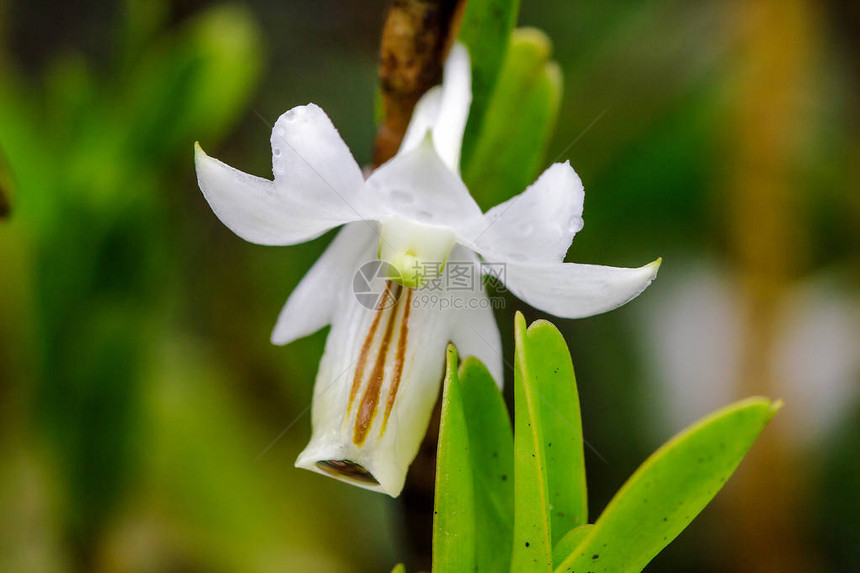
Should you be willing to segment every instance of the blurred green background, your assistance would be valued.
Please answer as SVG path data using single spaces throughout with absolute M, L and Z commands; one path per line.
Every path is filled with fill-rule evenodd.
M 398 560 L 417 567 L 424 563 L 403 503 L 291 467 L 311 432 L 307 409 L 325 331 L 281 349 L 267 342 L 280 306 L 331 237 L 290 248 L 259 247 L 238 240 L 211 213 L 195 183 L 192 142 L 233 166 L 263 176 L 270 172 L 269 126 L 285 109 L 312 101 L 326 110 L 362 165 L 370 161 L 373 147 L 376 58 L 386 3 L 316 0 L 63 2 L 0 0 L 0 191 L 9 208 L 0 231 L 0 572 L 100 571 L 387 571 Z M 565 80 L 558 125 L 544 164 L 569 158 L 586 186 L 585 229 L 577 236 L 568 260 L 634 267 L 663 256 L 659 279 L 636 302 L 604 316 L 558 323 L 570 343 L 579 382 L 586 437 L 604 459 L 586 454 L 594 516 L 646 455 L 689 421 L 738 397 L 759 393 L 787 399 L 786 406 L 716 502 L 649 567 L 648 571 L 859 571 L 860 562 L 860 19 L 856 2 L 804 0 L 573 2 L 524 2 L 519 25 L 540 27 L 551 37 Z M 530 321 L 541 315 L 511 298 L 498 316 L 509 357 L 514 309 L 522 309 Z

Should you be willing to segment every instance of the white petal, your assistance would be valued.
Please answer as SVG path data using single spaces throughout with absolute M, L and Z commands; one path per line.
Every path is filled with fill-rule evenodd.
M 313 198 L 298 198 L 295 193 L 282 189 L 273 182 L 237 170 L 205 154 L 200 146 L 195 146 L 195 161 L 199 185 L 207 201 L 220 220 L 237 235 L 249 242 L 266 245 L 288 245 L 304 242 L 316 237 L 337 226 L 360 218 L 357 213 L 342 209 L 342 205 L 334 205 L 326 212 L 326 205 L 312 205 Z M 322 202 L 329 197 L 318 197 Z
M 461 359 L 468 357 L 475 357 L 486 366 L 499 388 L 503 388 L 504 378 L 504 366 L 501 338 L 495 316 L 486 293 L 481 293 L 475 297 L 474 307 L 470 304 L 461 314 L 461 322 L 452 330 L 451 341 L 455 346 Z
M 396 303 L 380 310 L 368 309 L 359 302 L 350 290 L 344 291 L 334 316 L 315 385 L 312 412 L 312 440 L 298 458 L 296 465 L 362 487 L 396 497 L 402 489 L 408 468 L 415 456 L 422 441 L 438 394 L 444 365 L 444 352 L 450 329 L 451 313 L 411 305 L 413 290 L 387 282 L 392 293 L 400 293 Z
M 462 291 L 453 291 L 448 288 L 448 296 L 452 297 L 461 293 L 459 309 L 455 309 L 455 321 L 452 326 L 450 339 L 457 349 L 461 359 L 472 356 L 480 360 L 488 369 L 499 387 L 502 388 L 504 380 L 504 358 L 499 330 L 493 311 L 492 301 L 488 296 L 483 285 L 478 258 L 466 249 L 458 246 L 451 255 L 451 259 L 445 272 L 451 273 L 454 265 L 461 261 L 472 266 L 474 270 L 475 280 L 473 288 Z
M 426 92 L 419 100 L 414 109 L 410 122 L 397 154 L 407 153 L 417 148 L 432 129 L 438 118 L 443 97 L 442 86 L 435 86 Z
M 584 195 L 582 182 L 570 165 L 566 162 L 552 165 L 529 187 L 522 193 L 491 209 L 486 213 L 484 222 L 473 241 L 480 251 L 497 255 L 489 258 L 523 262 L 528 261 L 562 262 L 574 236 L 584 226 L 582 218 Z
M 446 167 L 437 154 L 429 138 L 425 138 L 418 147 L 407 153 L 398 155 L 373 172 L 362 190 L 361 199 L 378 218 L 397 215 L 428 225 L 436 225 L 452 229 L 475 228 L 481 221 L 482 213 L 460 178 Z
M 199 185 L 214 212 L 234 233 L 251 242 L 269 245 L 288 245 L 310 240 L 339 225 L 356 220 L 374 218 L 360 203 L 357 196 L 364 182 L 359 166 L 327 116 L 318 106 L 311 104 L 290 109 L 280 117 L 273 128 L 272 139 L 274 182 L 240 172 L 206 155 L 198 145 L 195 154 Z
M 273 344 L 283 345 L 313 333 L 329 324 L 337 303 L 344 289 L 349 287 L 359 266 L 373 259 L 378 237 L 377 224 L 361 221 L 347 224 L 339 233 L 290 295 L 279 316 L 271 338 Z
M 306 200 L 316 205 L 320 204 L 319 195 L 325 196 L 327 205 L 342 208 L 352 201 L 364 181 L 360 168 L 329 118 L 322 109 L 313 104 L 292 108 L 280 116 L 272 130 L 271 141 L 273 156 L 273 171 L 276 185 L 299 199 Z
M 434 126 L 433 133 L 434 143 L 439 154 L 445 164 L 454 172 L 459 172 L 459 166 L 461 147 L 471 101 L 471 75 L 469 55 L 465 46 L 458 42 L 453 45 L 445 64 L 443 76 L 443 93 L 438 118 Z
M 471 72 L 468 52 L 464 45 L 457 43 L 452 47 L 444 67 L 442 85 L 432 88 L 425 93 L 416 105 L 398 154 L 407 153 L 417 148 L 430 130 L 436 151 L 444 164 L 454 173 L 459 173 L 459 166 L 461 147 L 471 101 Z
M 657 260 L 640 268 L 625 268 L 567 263 L 524 264 L 508 263 L 504 266 L 502 279 L 508 289 L 524 301 L 536 308 L 562 318 L 580 318 L 602 313 L 618 307 L 638 296 L 655 278 L 661 261 Z

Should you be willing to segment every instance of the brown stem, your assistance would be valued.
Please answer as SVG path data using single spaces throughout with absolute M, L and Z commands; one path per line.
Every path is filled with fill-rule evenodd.
M 383 120 L 378 130 L 374 150 L 374 164 L 380 165 L 392 157 L 396 152 L 405 133 L 415 105 L 420 97 L 431 87 L 439 83 L 444 60 L 448 50 L 456 35 L 459 19 L 465 0 L 392 0 L 382 32 L 379 71 Z

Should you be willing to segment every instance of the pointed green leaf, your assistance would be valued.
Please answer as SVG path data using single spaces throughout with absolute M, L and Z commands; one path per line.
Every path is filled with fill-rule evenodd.
M 578 393 L 573 366 L 568 348 L 562 335 L 554 325 L 539 319 L 528 328 L 525 338 L 524 369 L 526 379 L 535 391 L 539 392 L 540 420 L 543 436 L 551 510 L 552 540 L 554 546 L 570 529 L 587 523 L 587 494 L 581 419 Z
M 782 405 L 763 398 L 751 398 L 731 405 L 701 420 L 673 438 L 644 462 L 615 496 L 579 547 L 556 568 L 556 573 L 578 571 L 625 573 L 638 572 L 686 527 L 724 485 L 765 426 Z
M 552 548 L 568 531 L 587 522 L 587 501 L 580 411 L 572 363 L 564 338 L 553 325 L 545 321 L 538 321 L 527 329 L 523 315 L 517 314 L 515 329 L 516 350 L 515 361 L 515 522 L 514 565 L 520 567 L 534 567 L 536 561 L 550 569 Z
M 450 346 L 443 399 L 437 462 L 436 500 L 433 543 L 434 571 L 496 571 L 505 569 L 510 561 L 513 515 L 513 439 L 510 421 L 503 398 L 490 374 L 481 362 L 473 358 L 466 359 L 458 371 L 456 350 Z
M 406 569 L 404 565 L 402 564 L 397 564 L 393 569 L 391 573 L 406 573 Z
M 534 181 L 544 163 L 546 150 L 556 121 L 562 90 L 561 72 L 556 63 L 550 61 L 551 43 L 543 33 L 534 29 L 518 29 L 513 33 L 504 64 L 473 149 L 463 157 L 462 167 L 464 180 L 478 203 L 485 209 L 517 194 Z
M 463 361 L 459 372 L 460 386 L 467 429 L 475 491 L 476 541 L 476 571 L 504 571 L 510 562 L 513 533 L 513 437 L 510 419 L 503 397 L 487 369 L 479 360 L 470 357 Z
M 586 537 L 594 526 L 590 524 L 586 524 L 575 528 L 567 532 L 553 548 L 553 559 L 554 563 L 560 563 L 577 548 Z
M 495 87 L 502 67 L 512 31 L 516 23 L 519 4 L 519 0 L 469 0 L 466 4 L 461 22 L 458 39 L 468 47 L 472 69 L 472 99 L 462 152 L 464 164 L 471 156 Z
M 433 572 L 438 573 L 456 573 L 475 570 L 475 495 L 467 427 L 463 406 L 461 387 L 457 369 L 457 352 L 450 344 L 447 351 L 447 364 L 444 385 L 437 456 L 437 461 L 432 549 L 433 557 Z

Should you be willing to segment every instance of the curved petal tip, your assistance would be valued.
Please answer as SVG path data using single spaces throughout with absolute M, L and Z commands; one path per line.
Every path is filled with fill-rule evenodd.
M 657 259 L 648 264 L 643 268 L 649 269 L 651 273 L 651 276 L 647 286 L 655 279 L 657 275 L 662 264 L 662 257 L 658 257 Z

